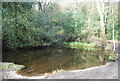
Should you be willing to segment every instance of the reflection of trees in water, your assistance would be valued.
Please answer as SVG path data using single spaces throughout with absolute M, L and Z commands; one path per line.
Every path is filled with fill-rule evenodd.
M 8 57 L 10 54 L 6 54 L 7 59 L 6 57 L 5 59 L 7 60 L 22 64 L 26 66 L 27 67 L 18 72 L 20 73 L 20 74 L 29 76 L 31 75 L 35 75 L 46 72 L 50 72 L 51 70 L 51 72 L 56 69 L 68 70 L 84 68 L 88 66 L 96 65 L 94 64 L 99 55 L 98 56 L 99 51 L 88 51 L 80 49 L 81 50 L 71 49 L 63 48 L 65 49 L 59 48 L 44 48 L 44 49 L 27 51 L 23 52 L 25 51 L 18 51 L 11 54 L 12 55 L 14 56 Z M 17 57 L 16 55 L 17 53 Z

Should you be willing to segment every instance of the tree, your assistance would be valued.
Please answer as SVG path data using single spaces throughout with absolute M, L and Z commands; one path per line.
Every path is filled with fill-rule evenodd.
M 2 4 L 3 6 L 2 15 L 3 13 L 2 17 L 3 35 L 3 40 L 2 38 L 3 43 L 2 43 L 4 47 L 2 48 L 14 48 L 21 47 L 34 44 L 35 42 L 34 34 L 35 34 L 34 31 L 35 33 L 35 28 L 33 24 L 30 20 L 31 16 L 32 3 L 16 2 L 10 3 L 12 2 L 6 2 Z M 32 31 L 33 33 L 31 33 Z
M 104 5 L 104 0 L 102 0 L 101 5 L 102 3 L 102 7 L 100 7 L 100 5 L 99 0 L 96 0 L 97 4 L 98 11 L 99 11 L 100 18 L 100 22 L 101 28 L 100 26 L 101 31 L 102 41 L 102 47 L 103 49 L 106 45 L 106 40 L 105 29 L 104 16 L 104 10 L 105 6 L 104 8 L 105 3 Z
M 44 11 L 45 7 L 50 3 L 51 3 L 51 0 L 50 1 L 46 0 L 38 0 L 37 4 L 38 2 L 38 7 L 39 11 L 42 10 L 40 11 Z
M 104 51 L 106 44 L 106 40 L 105 29 L 104 16 L 104 12 L 105 6 L 104 8 L 105 3 L 104 5 L 104 0 L 102 0 L 101 5 L 102 3 L 102 7 L 100 7 L 100 3 L 99 0 L 96 0 L 97 6 L 98 11 L 100 16 L 100 24 L 101 28 L 100 26 L 101 31 L 102 41 L 102 50 Z M 99 57 L 102 63 L 103 61 L 104 63 L 105 58 L 105 54 L 103 52 L 100 57 Z
M 113 21 L 115 21 L 114 17 L 115 15 L 113 11 L 114 9 L 114 7 L 112 7 L 112 13 L 113 23 L 112 27 L 113 37 L 113 52 L 115 52 L 115 35 L 114 30 L 115 32 L 114 28 L 115 22 Z
M 39 10 L 40 12 L 40 10 L 43 11 L 42 4 L 42 2 L 38 2 Z

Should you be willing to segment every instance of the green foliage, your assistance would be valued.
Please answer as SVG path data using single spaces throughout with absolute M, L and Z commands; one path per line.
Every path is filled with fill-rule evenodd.
M 0 68 L 3 69 L 7 69 L 17 65 L 18 64 L 10 64 L 8 65 L 0 65 Z
M 95 4 L 91 3 L 77 3 L 70 6 L 64 11 L 61 10 L 58 4 L 52 3 L 49 4 L 45 6 L 43 11 L 38 11 L 31 7 L 36 4 L 35 3 L 21 2 L 3 2 L 2 17 L 2 21 L 3 37 L 2 42 L 3 40 L 3 46 L 9 48 L 14 48 L 27 46 L 44 45 L 49 45 L 53 43 L 63 43 L 64 41 L 67 42 L 75 42 L 75 41 L 79 42 L 84 41 L 83 38 L 89 36 L 100 37 L 101 32 L 100 29 L 100 18 Z M 112 39 L 113 35 L 112 33 L 113 23 L 112 19 L 114 16 L 115 37 L 116 40 L 119 39 L 118 33 L 119 25 L 118 16 L 116 15 L 117 11 L 117 9 L 115 3 L 114 5 L 110 4 L 110 6 L 106 6 L 105 9 L 106 9 L 105 16 L 106 35 L 107 39 Z M 112 7 L 115 7 L 114 13 L 112 15 L 111 12 Z M 88 50 L 89 50 L 89 48 L 87 49 L 86 47 L 84 48 Z M 88 5 L 88 4 L 92 4 L 93 5 Z M 108 11 L 107 8 L 107 7 L 109 7 Z
M 118 57 L 118 55 L 116 54 L 107 53 L 105 56 L 105 59 L 108 61 L 116 61 L 116 60 Z
M 3 12 L 2 18 L 3 16 L 2 20 L 3 22 L 2 26 L 3 24 L 3 46 L 5 47 L 12 48 L 21 47 L 29 45 L 33 45 L 36 42 L 34 37 L 35 35 L 36 28 L 34 27 L 34 23 L 30 21 L 31 13 L 33 11 L 29 10 L 31 9 L 31 3 L 29 4 L 30 3 L 16 2 L 13 3 L 9 2 L 5 2 L 4 4 L 3 2 L 3 7 L 2 14 Z
M 57 37 L 56 39 L 56 35 L 60 32 L 62 28 L 62 24 L 61 13 L 59 10 L 57 5 L 55 4 L 50 4 L 49 6 L 48 4 L 43 12 L 40 11 L 36 17 L 34 21 L 36 27 L 38 31 L 37 30 L 38 34 L 38 39 L 41 44 L 48 43 L 59 42 L 60 39 Z
M 105 14 L 106 17 L 105 22 L 106 20 L 105 24 L 106 28 L 106 38 L 110 40 L 113 39 L 113 26 L 114 26 L 115 39 L 118 40 L 119 38 L 118 39 L 119 35 L 118 32 L 120 31 L 118 31 L 120 26 L 119 25 L 118 14 L 117 16 L 118 12 L 118 8 L 117 7 L 118 5 L 114 3 L 111 3 L 109 6 L 109 8 L 106 8 L 106 16 Z M 106 5 L 106 7 L 107 7 L 107 6 Z M 113 24 L 113 23 L 114 23 L 115 24 Z
M 68 37 L 76 38 L 75 37 L 77 38 L 81 36 L 83 36 L 83 34 L 81 33 L 84 27 L 85 28 L 84 24 L 85 26 L 85 23 L 86 19 L 85 14 L 84 10 L 83 12 L 82 9 L 79 5 L 78 7 L 75 3 L 76 6 L 75 7 L 73 6 L 72 8 L 68 9 L 68 12 L 63 14 L 63 17 L 62 15 L 64 22 L 63 21 L 64 26 L 65 35 L 66 33 Z
M 76 49 L 80 49 L 89 50 L 87 51 L 92 50 L 93 50 L 93 51 L 98 49 L 95 48 L 96 44 L 94 43 L 89 43 L 77 42 L 64 42 L 65 46 L 69 48 Z

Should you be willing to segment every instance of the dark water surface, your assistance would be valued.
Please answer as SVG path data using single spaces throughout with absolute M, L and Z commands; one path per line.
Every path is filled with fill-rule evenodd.
M 75 70 L 82 69 L 94 66 L 101 65 L 99 62 L 100 61 L 99 56 L 101 53 L 101 52 L 97 50 L 98 51 L 91 51 L 79 50 L 64 48 L 55 48 L 45 47 L 47 48 L 42 48 L 38 50 L 22 50 L 11 52 L 3 53 L 3 61 L 8 62 L 13 62 L 17 64 L 25 65 L 27 67 L 23 69 L 19 71 L 18 70 L 18 74 L 20 74 L 26 76 L 34 76 L 52 72 L 56 70 Z

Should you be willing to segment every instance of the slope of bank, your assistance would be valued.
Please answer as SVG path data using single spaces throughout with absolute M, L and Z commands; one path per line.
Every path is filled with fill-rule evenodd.
M 106 65 L 94 67 L 82 70 L 68 71 L 64 71 L 52 74 L 45 76 L 35 76 L 31 77 L 18 75 L 16 72 L 17 72 L 17 70 L 22 68 L 25 66 L 18 65 L 14 65 L 13 67 L 6 69 L 1 69 L 1 71 L 0 75 L 2 75 L 2 79 L 118 79 L 118 62 L 110 62 L 112 63 L 107 63 Z M 13 63 L 4 63 L 4 65 L 11 64 Z

